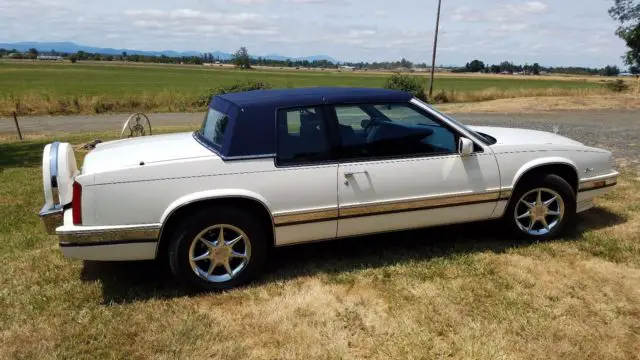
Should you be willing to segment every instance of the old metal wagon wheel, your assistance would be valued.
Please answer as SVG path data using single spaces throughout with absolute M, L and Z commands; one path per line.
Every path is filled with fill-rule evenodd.
M 152 135 L 151 124 L 149 118 L 143 113 L 135 113 L 128 118 L 124 125 L 120 136 L 121 138 L 128 137 L 136 137 L 143 136 L 147 135 L 148 130 L 148 135 Z M 140 122 L 144 119 L 144 122 Z

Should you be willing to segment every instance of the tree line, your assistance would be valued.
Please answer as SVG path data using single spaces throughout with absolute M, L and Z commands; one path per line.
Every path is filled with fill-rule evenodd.
M 590 75 L 613 76 L 619 75 L 621 71 L 617 65 L 609 65 L 602 68 L 576 67 L 548 67 L 542 66 L 538 63 L 520 65 L 508 61 L 504 61 L 499 64 L 488 65 L 477 59 L 467 63 L 464 67 L 453 68 L 452 71 L 459 73 L 482 73 L 505 74 L 519 74 L 528 75 L 555 74 Z
M 248 69 L 254 66 L 263 66 L 297 68 L 338 68 L 342 66 L 362 71 L 371 70 L 405 70 L 412 71 L 429 67 L 426 63 L 414 63 L 404 58 L 398 61 L 376 62 L 350 62 L 336 63 L 326 60 L 279 60 L 262 57 L 252 57 L 246 47 L 241 47 L 229 58 L 220 58 L 211 53 L 204 53 L 199 56 L 189 56 L 171 57 L 164 55 L 141 55 L 124 52 L 118 55 L 93 53 L 82 51 L 71 53 L 58 52 L 53 50 L 41 54 L 59 56 L 72 62 L 92 60 L 93 61 L 124 61 L 142 63 L 186 64 L 201 65 L 206 63 L 233 64 L 240 68 Z M 603 68 L 573 67 L 548 67 L 542 66 L 538 63 L 519 65 L 509 61 L 504 61 L 499 64 L 490 65 L 476 59 L 469 62 L 463 67 L 444 67 L 445 69 L 458 73 L 479 73 L 540 75 L 545 73 L 558 74 L 616 76 L 620 74 L 620 69 L 614 65 Z M 20 52 L 15 49 L 6 49 L 0 48 L 0 57 L 10 56 L 19 59 L 35 59 L 40 53 L 37 49 L 32 48 L 25 52 Z M 632 67 L 632 71 L 637 70 Z

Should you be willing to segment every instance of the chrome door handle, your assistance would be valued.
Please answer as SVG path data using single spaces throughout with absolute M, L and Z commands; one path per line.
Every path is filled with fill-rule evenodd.
M 368 175 L 368 171 L 360 171 L 358 172 L 345 172 L 344 175 L 346 177 L 352 177 L 357 174 L 363 174 Z

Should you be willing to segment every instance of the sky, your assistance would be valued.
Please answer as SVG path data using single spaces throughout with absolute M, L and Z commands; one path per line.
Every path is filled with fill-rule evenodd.
M 246 46 L 252 55 L 277 54 L 296 57 L 323 54 L 331 56 L 341 61 L 385 61 L 406 58 L 412 61 L 430 63 L 438 0 L 179 0 L 111 0 L 98 2 L 83 0 L 0 0 L 0 42 L 37 41 L 70 41 L 84 45 L 142 50 L 215 51 L 232 52 L 241 46 Z M 475 0 L 443 0 L 437 64 L 460 65 L 477 58 L 488 63 L 497 63 L 506 60 L 521 64 L 538 62 L 543 65 L 603 66 L 609 64 L 622 65 L 621 57 L 626 50 L 624 44 L 614 33 L 617 26 L 606 11 L 614 0 Z

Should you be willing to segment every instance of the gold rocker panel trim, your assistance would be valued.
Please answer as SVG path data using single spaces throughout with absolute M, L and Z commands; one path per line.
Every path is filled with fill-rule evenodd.
M 274 222 L 276 226 L 289 226 L 315 222 L 329 221 L 346 218 L 378 215 L 399 212 L 415 211 L 433 209 L 437 208 L 458 206 L 478 204 L 503 200 L 509 200 L 512 190 L 503 190 L 477 194 L 469 194 L 401 201 L 384 202 L 352 205 L 340 209 L 340 212 L 336 209 L 325 209 L 318 211 L 309 211 L 293 213 L 281 214 L 274 216 Z
M 338 218 L 338 208 L 328 210 L 312 211 L 308 211 L 290 214 L 274 215 L 274 223 L 276 226 L 289 225 L 299 224 L 311 222 L 317 222 L 334 220 Z

